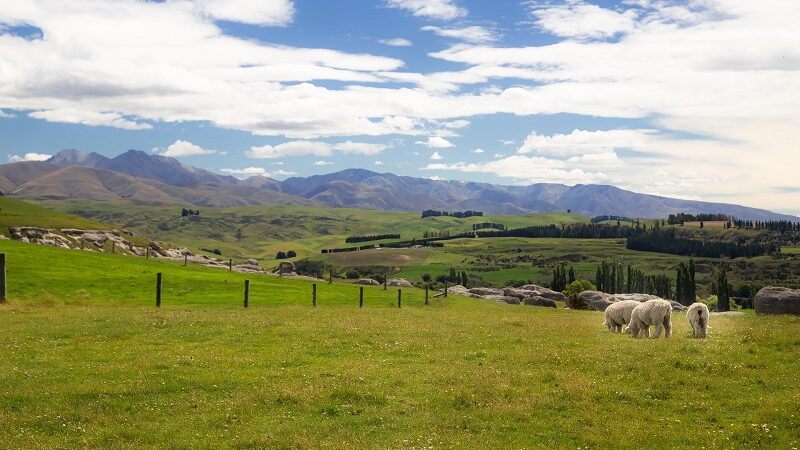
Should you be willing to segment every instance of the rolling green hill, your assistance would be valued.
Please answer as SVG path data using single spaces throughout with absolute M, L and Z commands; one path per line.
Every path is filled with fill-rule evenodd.
M 763 447 L 790 448 L 799 446 L 800 389 L 796 382 L 799 320 L 788 317 L 712 317 L 709 340 L 692 340 L 683 313 L 673 314 L 674 334 L 671 339 L 637 340 L 604 330 L 601 313 L 511 305 L 454 297 L 435 300 L 425 308 L 420 291 L 404 288 L 404 308 L 395 308 L 396 291 L 367 287 L 367 307 L 357 308 L 356 286 L 319 284 L 319 307 L 310 307 L 311 282 L 250 275 L 124 256 L 84 252 L 2 241 L 0 248 L 9 258 L 10 304 L 0 304 L 0 374 L 0 448 L 143 448 L 184 446 L 188 448 L 394 448 L 398 447 L 515 448 L 591 448 Z M 155 272 L 164 272 L 164 303 L 160 309 L 153 306 Z M 242 284 L 246 276 L 254 281 L 250 309 L 242 308 Z
M 0 196 L 0 233 L 6 234 L 9 227 L 32 226 L 57 229 L 66 228 L 93 229 L 109 229 L 109 226 L 101 223 L 70 214 L 46 208 L 14 198 Z

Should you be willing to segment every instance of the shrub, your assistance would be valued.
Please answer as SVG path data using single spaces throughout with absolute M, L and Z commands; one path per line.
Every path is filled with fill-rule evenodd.
M 279 251 L 276 256 L 276 259 L 286 259 L 287 257 L 286 253 L 282 251 Z
M 293 258 L 297 256 L 296 252 L 294 250 L 290 250 L 286 253 L 286 257 L 289 258 Z
M 576 280 L 568 285 L 563 293 L 567 296 L 571 296 L 576 295 L 581 292 L 589 290 L 593 291 L 597 289 L 594 284 L 587 280 Z
M 424 273 L 421 278 L 423 282 L 428 283 L 432 280 L 432 276 L 428 273 Z
M 348 270 L 345 275 L 346 279 L 358 279 L 360 278 L 360 274 L 358 271 L 354 270 Z

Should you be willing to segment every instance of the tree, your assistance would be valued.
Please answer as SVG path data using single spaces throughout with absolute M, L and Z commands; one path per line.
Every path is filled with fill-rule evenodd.
M 428 283 L 432 280 L 432 276 L 428 273 L 424 273 L 421 278 L 422 278 L 423 282 Z
M 717 306 L 717 310 L 721 312 L 728 311 L 730 310 L 730 285 L 728 284 L 727 275 L 723 266 L 720 270 L 717 281 L 717 293 L 718 299 Z
M 294 250 L 290 250 L 286 253 L 286 257 L 289 258 L 293 258 L 297 256 L 296 252 Z
M 461 285 L 465 287 L 468 287 L 468 277 L 466 272 L 462 270 L 461 275 Z
M 687 275 L 688 275 L 686 282 L 687 282 L 687 288 L 686 292 L 687 296 L 687 304 L 695 303 L 696 297 L 696 282 L 695 278 L 696 272 L 694 260 L 690 258 L 689 262 Z
M 279 251 L 278 253 L 277 251 L 276 259 L 286 259 L 287 256 L 285 252 L 281 251 Z
M 435 280 L 437 282 L 443 284 L 448 281 L 449 281 L 449 277 L 448 276 L 443 274 L 444 275 L 438 275 Z
M 576 281 L 576 277 L 575 272 L 573 267 L 570 267 L 569 272 L 568 284 L 570 284 Z

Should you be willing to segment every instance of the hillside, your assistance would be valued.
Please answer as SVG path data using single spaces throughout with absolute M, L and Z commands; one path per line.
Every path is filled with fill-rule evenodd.
M 110 159 L 98 154 L 66 149 L 51 158 L 48 163 L 19 163 L 0 166 L 0 191 L 30 197 L 40 196 L 105 200 L 118 198 L 140 200 L 147 197 L 156 202 L 171 202 L 175 200 L 200 206 L 228 206 L 264 204 L 313 205 L 403 211 L 418 211 L 426 209 L 453 211 L 476 210 L 491 214 L 519 214 L 569 211 L 588 216 L 611 215 L 646 218 L 661 218 L 680 212 L 695 214 L 702 213 L 724 214 L 741 219 L 758 220 L 800 220 L 796 217 L 738 205 L 684 200 L 637 193 L 606 185 L 581 185 L 569 186 L 545 183 L 526 186 L 509 186 L 484 183 L 434 180 L 374 172 L 363 169 L 349 169 L 331 174 L 289 178 L 282 182 L 261 176 L 241 180 L 185 165 L 172 158 L 132 150 Z M 75 171 L 56 172 L 59 167 L 80 168 L 90 178 L 109 178 L 95 171 L 110 171 L 127 176 L 121 186 L 73 186 Z
M 109 254 L 82 252 L 0 241 L 0 251 L 13 256 L 9 277 L 10 304 L 0 304 L 0 373 L 4 373 L 0 399 L 0 442 L 4 448 L 142 448 L 173 447 L 176 441 L 189 448 L 306 448 L 332 442 L 331 447 L 364 448 L 446 447 L 459 448 L 614 448 L 622 444 L 637 448 L 730 447 L 797 447 L 797 338 L 800 322 L 790 317 L 712 317 L 709 339 L 691 340 L 684 313 L 674 313 L 672 339 L 638 340 L 606 332 L 600 312 L 507 305 L 453 296 L 423 305 L 423 291 L 404 288 L 402 309 L 396 307 L 397 290 L 365 287 L 365 308 L 358 309 L 358 286 L 318 283 L 318 307 L 311 308 L 311 283 Z M 164 273 L 164 296 L 161 308 L 154 308 L 155 273 Z M 244 279 L 251 279 L 250 308 L 242 308 Z
M 69 228 L 101 230 L 112 228 L 102 223 L 73 215 L 46 208 L 16 199 L 5 197 L 0 197 L 0 234 L 7 235 L 9 227 L 33 226 L 56 229 Z

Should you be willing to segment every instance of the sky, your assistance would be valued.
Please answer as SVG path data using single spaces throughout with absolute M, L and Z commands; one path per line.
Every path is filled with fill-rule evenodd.
M 264 175 L 278 179 L 332 172 L 354 167 L 442 180 L 467 180 L 515 185 L 545 182 L 569 184 L 611 184 L 634 191 L 681 198 L 744 204 L 800 216 L 800 35 L 797 31 L 800 3 L 795 0 L 641 0 L 610 1 L 554 0 L 26 0 L 0 3 L 0 161 L 43 160 L 62 149 L 73 148 L 114 156 L 131 148 L 174 157 L 186 164 L 240 177 Z

